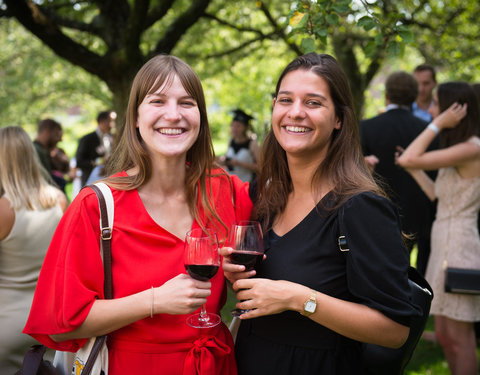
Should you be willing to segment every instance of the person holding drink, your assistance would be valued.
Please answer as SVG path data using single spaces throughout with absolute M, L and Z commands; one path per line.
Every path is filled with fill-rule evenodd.
M 214 231 L 220 245 L 228 238 L 228 231 L 232 223 L 250 217 L 251 205 L 246 185 L 237 178 L 228 176 L 222 169 L 214 167 L 214 156 L 202 86 L 195 72 L 183 61 L 173 56 L 160 55 L 151 59 L 139 70 L 132 84 L 126 115 L 126 122 L 117 147 L 109 160 L 110 177 L 104 180 L 112 190 L 115 212 L 112 240 L 113 299 L 103 300 L 103 267 L 99 247 L 99 210 L 97 197 L 90 188 L 83 189 L 70 205 L 56 231 L 47 254 L 40 276 L 29 318 L 24 331 L 49 347 L 65 351 L 77 351 L 90 337 L 108 334 L 109 375 L 134 374 L 178 375 L 183 374 L 237 374 L 231 335 L 223 323 L 201 329 L 188 326 L 186 319 L 205 303 L 207 312 L 218 314 L 226 299 L 225 279 L 222 269 L 210 278 L 199 278 L 188 275 L 185 265 L 221 265 L 219 261 L 195 259 L 189 264 L 185 239 L 188 231 L 204 233 Z M 218 256 L 215 241 L 212 247 Z
M 337 61 L 330 55 L 311 53 L 295 59 L 285 68 L 277 84 L 272 113 L 272 126 L 263 143 L 257 198 L 253 216 L 262 223 L 266 258 L 253 271 L 246 271 L 244 266 L 233 264 L 230 257 L 234 250 L 230 246 L 222 249 L 224 273 L 237 292 L 237 308 L 249 310 L 240 316 L 241 323 L 236 340 L 236 356 L 239 375 L 292 374 L 362 374 L 361 341 L 394 348 L 400 347 L 408 337 L 410 318 L 420 314 L 419 309 L 412 304 L 408 279 L 409 257 L 403 243 L 396 209 L 373 179 L 363 159 L 350 89 L 345 75 Z M 340 233 L 339 212 L 343 212 L 343 221 L 349 248 L 348 254 L 341 251 L 338 244 Z

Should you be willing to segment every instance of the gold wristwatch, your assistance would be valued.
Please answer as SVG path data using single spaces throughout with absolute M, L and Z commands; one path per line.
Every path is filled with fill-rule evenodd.
M 311 289 L 311 294 L 308 300 L 306 300 L 304 304 L 303 313 L 301 313 L 305 316 L 308 316 L 314 313 L 316 309 L 317 305 L 316 298 L 316 292 L 312 290 Z

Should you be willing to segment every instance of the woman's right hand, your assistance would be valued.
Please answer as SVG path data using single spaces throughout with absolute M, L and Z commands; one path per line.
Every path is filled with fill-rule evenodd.
M 241 265 L 233 264 L 230 259 L 230 255 L 233 253 L 234 249 L 230 247 L 223 247 L 218 250 L 223 259 L 222 266 L 224 273 L 225 278 L 233 285 L 236 281 L 240 279 L 250 278 L 256 274 L 256 270 L 245 271 L 245 266 Z
M 153 289 L 153 314 L 158 314 L 160 313 L 178 315 L 179 314 L 189 314 L 200 308 L 203 304 L 207 302 L 207 298 L 211 293 L 211 282 L 195 280 L 187 274 L 180 274 L 169 280 L 161 286 Z

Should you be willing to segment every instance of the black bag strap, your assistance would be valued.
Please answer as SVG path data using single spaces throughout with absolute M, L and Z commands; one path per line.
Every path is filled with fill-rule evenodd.
M 102 190 L 96 185 L 93 184 L 88 186 L 96 193 L 99 202 L 100 216 L 100 225 L 101 229 L 100 231 L 101 245 L 103 252 L 104 282 L 104 291 L 105 299 L 113 299 L 113 288 L 111 268 L 111 247 L 112 229 L 109 224 L 107 205 Z M 107 334 L 96 338 L 93 346 L 84 368 L 81 373 L 83 375 L 89 375 L 98 356 L 102 345 L 106 342 Z
M 33 375 L 37 374 L 38 370 L 43 359 L 43 355 L 45 354 L 46 348 L 44 345 L 33 345 L 27 352 L 24 357 L 23 362 L 22 369 L 15 373 L 15 375 Z

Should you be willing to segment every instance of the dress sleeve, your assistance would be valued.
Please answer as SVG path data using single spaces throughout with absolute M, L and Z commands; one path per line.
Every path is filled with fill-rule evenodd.
M 28 334 L 45 345 L 56 350 L 69 351 L 76 351 L 88 340 L 84 339 L 75 339 L 57 343 L 52 340 L 49 335 L 69 332 L 79 327 L 85 320 L 96 298 L 104 298 L 103 286 L 104 276 L 99 241 L 99 217 L 98 200 L 91 189 L 83 189 L 68 208 L 61 220 L 52 239 L 41 270 L 29 316 L 23 332 Z
M 349 251 L 347 255 L 347 281 L 350 292 L 362 303 L 381 312 L 393 320 L 404 325 L 410 325 L 410 318 L 420 313 L 419 308 L 411 303 L 411 294 L 408 279 L 409 255 L 403 243 L 398 214 L 393 204 L 387 199 L 371 193 L 363 193 L 353 197 L 344 204 L 344 223 Z

